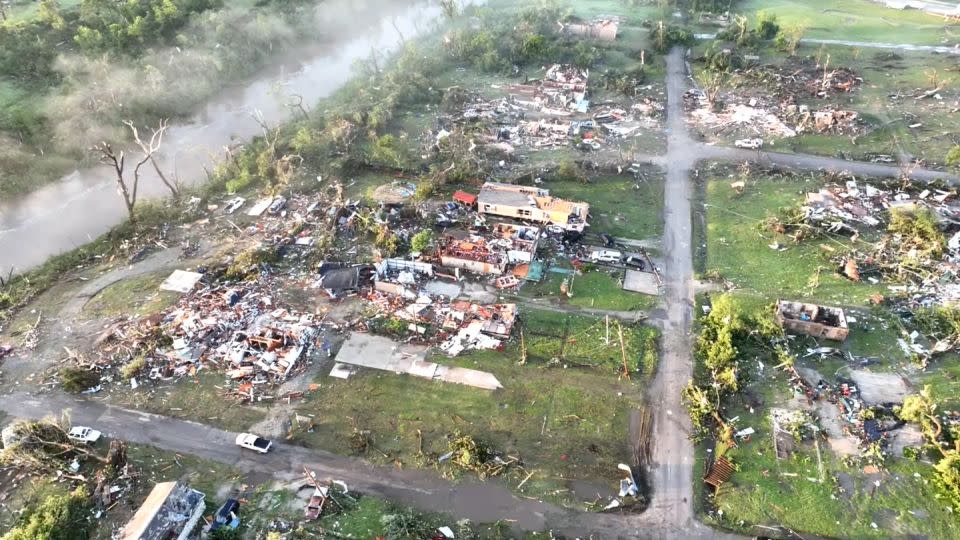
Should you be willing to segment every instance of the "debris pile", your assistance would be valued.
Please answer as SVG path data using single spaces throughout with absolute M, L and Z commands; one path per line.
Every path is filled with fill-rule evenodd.
M 194 373 L 203 368 L 220 369 L 233 381 L 244 381 L 238 392 L 245 398 L 253 396 L 253 386 L 280 383 L 305 367 L 301 361 L 318 334 L 319 325 L 311 314 L 302 314 L 275 305 L 272 294 L 275 289 L 271 277 L 262 276 L 258 281 L 213 285 L 183 296 L 175 306 L 157 315 L 119 325 L 112 330 L 113 340 L 106 343 L 106 350 L 113 353 L 110 358 L 130 358 L 131 348 L 144 355 L 149 379 L 167 379 Z

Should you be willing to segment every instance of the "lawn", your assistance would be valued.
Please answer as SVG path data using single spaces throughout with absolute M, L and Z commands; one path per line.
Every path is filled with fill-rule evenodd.
M 606 233 L 616 237 L 641 240 L 648 239 L 659 240 L 663 232 L 664 175 L 658 169 L 651 167 L 643 170 L 641 179 L 625 176 L 612 175 L 591 177 L 588 183 L 551 181 L 545 184 L 552 196 L 573 200 L 583 201 L 590 204 L 590 224 L 589 231 L 593 233 Z
M 747 0 L 736 5 L 737 11 L 750 14 L 760 11 L 776 15 L 781 27 L 801 26 L 807 29 L 804 37 L 855 41 L 939 45 L 955 43 L 956 23 L 946 22 L 942 18 L 912 9 L 898 10 L 884 7 L 877 2 L 862 0 Z
M 448 439 L 457 432 L 470 435 L 502 453 L 521 458 L 526 472 L 535 472 L 520 493 L 570 502 L 592 500 L 596 490 L 607 491 L 617 479 L 616 463 L 630 459 L 627 436 L 630 415 L 640 406 L 642 386 L 656 363 L 656 331 L 638 326 L 623 329 L 630 366 L 638 369 L 631 380 L 620 380 L 616 374 L 623 361 L 614 329 L 610 346 L 603 343 L 603 320 L 570 318 L 566 315 L 524 310 L 524 339 L 528 353 L 526 365 L 520 365 L 520 339 L 512 340 L 503 352 L 475 351 L 453 359 L 438 356 L 437 362 L 493 372 L 505 387 L 494 392 L 389 373 L 362 371 L 346 381 L 321 377 L 322 389 L 313 393 L 297 407 L 300 415 L 310 415 L 317 424 L 313 432 L 300 435 L 298 442 L 347 455 L 356 453 L 350 439 L 355 430 L 369 431 L 374 447 L 362 453 L 368 460 L 408 467 L 440 469 L 441 474 L 456 476 L 464 474 L 448 465 L 438 465 L 437 458 L 448 450 Z M 574 479 L 592 486 L 588 493 L 571 493 Z M 502 479 L 514 488 L 525 475 L 517 472 Z
M 884 287 L 853 282 L 839 275 L 829 260 L 831 254 L 841 253 L 851 245 L 848 238 L 832 236 L 797 244 L 790 237 L 772 231 L 765 223 L 766 218 L 777 215 L 778 209 L 794 206 L 803 201 L 804 193 L 818 190 L 825 182 L 822 177 L 810 174 L 798 178 L 760 172 L 750 176 L 743 194 L 738 194 L 729 184 L 737 179 L 727 176 L 727 169 L 714 169 L 705 174 L 706 234 L 706 254 L 704 268 L 706 275 L 716 274 L 729 281 L 740 291 L 773 301 L 779 298 L 865 306 L 871 294 L 885 291 Z M 777 250 L 770 245 L 779 245 Z
M 171 306 L 180 298 L 180 294 L 173 292 L 159 290 L 159 286 L 169 274 L 168 270 L 134 277 L 117 282 L 103 289 L 92 298 L 88 302 L 84 307 L 85 314 L 92 317 L 107 318 L 123 315 L 128 316 L 145 316 L 156 313 Z
M 225 395 L 228 387 L 228 379 L 224 374 L 201 370 L 196 376 L 186 376 L 178 380 L 156 382 L 147 380 L 142 380 L 138 389 L 132 390 L 128 381 L 116 381 L 111 384 L 105 382 L 104 398 L 112 405 L 158 414 L 174 418 L 196 421 L 230 431 L 243 431 L 264 418 L 265 412 L 262 408 L 240 405 L 235 397 Z

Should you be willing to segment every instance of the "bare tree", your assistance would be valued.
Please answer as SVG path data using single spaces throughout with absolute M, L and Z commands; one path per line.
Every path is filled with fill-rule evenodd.
M 111 144 L 104 141 L 94 146 L 91 151 L 97 154 L 100 163 L 112 168 L 115 174 L 118 192 L 123 198 L 131 221 L 135 221 L 135 215 L 134 211 L 137 199 L 140 176 L 140 169 L 149 159 L 149 154 L 136 164 L 133 171 L 133 180 L 129 184 L 125 174 L 125 154 L 121 149 L 120 153 L 115 152 Z
M 181 187 L 178 180 L 171 181 L 161 170 L 154 156 L 162 144 L 163 137 L 165 132 L 168 128 L 168 120 L 162 119 L 151 135 L 148 143 L 143 142 L 139 134 L 138 129 L 132 122 L 128 121 L 123 122 L 131 131 L 134 141 L 141 150 L 145 157 L 150 163 L 161 180 L 170 191 L 174 199 L 179 199 L 181 192 Z

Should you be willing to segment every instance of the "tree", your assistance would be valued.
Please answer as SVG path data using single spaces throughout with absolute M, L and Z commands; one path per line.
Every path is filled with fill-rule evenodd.
M 158 176 L 164 184 L 170 191 L 174 199 L 179 199 L 180 195 L 180 186 L 176 180 L 170 181 L 167 177 L 161 170 L 154 156 L 159 150 L 162 143 L 163 137 L 168 127 L 168 121 L 162 118 L 159 122 L 158 127 L 153 130 L 148 143 L 141 140 L 138 129 L 131 121 L 125 121 L 123 122 L 131 131 L 134 141 L 141 150 L 146 159 L 150 162 Z
M 412 237 L 411 242 L 411 250 L 415 252 L 424 252 L 428 250 L 433 241 L 433 232 L 429 229 L 424 229 Z
M 140 179 L 140 168 L 150 159 L 149 155 L 144 156 L 135 166 L 133 172 L 133 180 L 129 181 L 125 176 L 126 170 L 125 154 L 122 150 L 117 154 L 110 143 L 104 141 L 92 147 L 91 151 L 98 155 L 98 159 L 101 164 L 111 167 L 114 173 L 118 192 L 123 199 L 131 221 L 135 221 L 135 208 L 138 196 L 138 190 Z
M 787 28 L 781 28 L 775 39 L 775 47 L 782 52 L 786 52 L 791 56 L 795 55 L 797 49 L 806 29 L 803 25 L 794 25 Z
M 89 525 L 88 516 L 89 498 L 85 488 L 81 486 L 69 494 L 55 495 L 47 498 L 35 508 L 28 508 L 23 517 L 20 524 L 6 533 L 0 540 L 86 540 L 89 536 Z
M 64 29 L 66 25 L 64 19 L 61 14 L 59 4 L 56 0 L 41 0 L 38 7 L 38 19 L 43 22 L 50 25 L 53 29 L 58 30 Z
M 939 441 L 942 431 L 942 426 L 936 415 L 936 406 L 931 397 L 929 384 L 918 394 L 905 397 L 898 413 L 899 417 L 905 421 L 919 423 L 931 444 L 938 448 L 941 453 L 945 455 Z
M 756 31 L 759 38 L 765 40 L 769 40 L 774 38 L 778 34 L 780 27 L 777 22 L 776 15 L 762 10 L 759 15 Z

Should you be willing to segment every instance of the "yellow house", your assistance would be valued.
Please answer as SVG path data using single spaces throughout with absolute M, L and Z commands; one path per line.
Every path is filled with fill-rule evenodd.
M 478 211 L 484 214 L 501 216 L 544 224 L 561 226 L 566 229 L 582 231 L 586 227 L 589 214 L 589 207 L 588 203 L 568 201 L 550 196 L 548 190 L 535 187 L 493 182 L 486 182 L 478 195 Z

